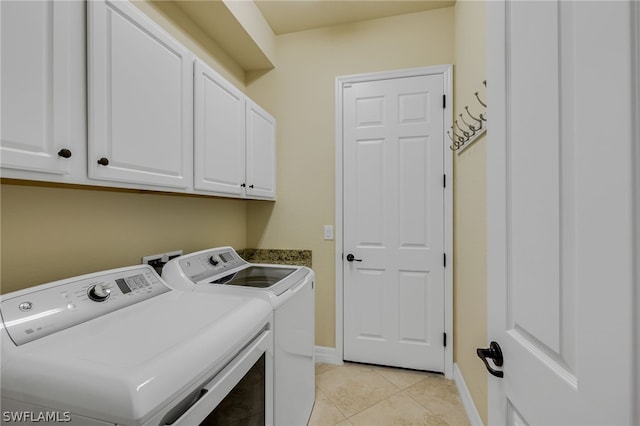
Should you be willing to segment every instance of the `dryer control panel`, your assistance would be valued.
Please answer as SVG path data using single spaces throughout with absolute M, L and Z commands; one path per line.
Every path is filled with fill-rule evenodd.
M 74 326 L 159 295 L 172 290 L 162 280 L 151 266 L 147 264 L 91 274 L 41 285 L 17 292 L 3 295 L 0 304 L 0 311 L 4 327 L 13 342 L 18 346 Z

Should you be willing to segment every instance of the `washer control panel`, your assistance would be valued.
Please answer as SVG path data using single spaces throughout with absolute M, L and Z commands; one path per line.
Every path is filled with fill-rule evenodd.
M 162 294 L 171 290 L 161 279 L 150 265 L 140 265 L 72 278 L 38 286 L 17 292 L 3 295 L 0 304 L 0 311 L 4 326 L 12 341 L 18 346 L 91 320 L 109 313 Z
M 177 261 L 185 275 L 194 283 L 207 279 L 243 265 L 248 264 L 231 247 L 223 247 L 204 251 L 180 257 Z

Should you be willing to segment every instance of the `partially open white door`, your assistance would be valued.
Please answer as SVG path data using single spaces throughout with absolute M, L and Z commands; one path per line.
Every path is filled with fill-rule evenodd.
M 488 3 L 488 85 L 489 123 L 487 169 L 488 195 L 488 284 L 489 338 L 502 346 L 504 379 L 489 376 L 489 423 L 517 425 L 630 425 L 638 422 L 632 411 L 640 399 L 633 387 L 634 355 L 634 227 L 639 224 L 633 210 L 633 136 L 632 3 L 621 1 L 579 1 L 511 2 L 497 1 Z

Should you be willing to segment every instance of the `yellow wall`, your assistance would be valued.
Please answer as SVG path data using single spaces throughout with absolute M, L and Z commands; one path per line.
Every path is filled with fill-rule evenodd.
M 487 304 L 486 285 L 486 141 L 484 136 L 459 154 L 454 154 L 454 356 L 483 422 L 487 424 L 487 374 L 482 363 L 476 356 L 476 348 L 486 346 Z M 485 1 L 466 1 L 455 2 L 455 105 L 456 117 L 462 112 L 465 105 L 469 105 L 471 112 L 477 116 L 481 111 L 473 93 L 480 91 L 481 99 L 487 100 L 482 82 L 486 79 L 485 66 Z
M 335 77 L 344 75 L 449 63 L 453 63 L 453 7 L 432 11 L 412 14 L 277 36 L 277 67 L 266 73 L 247 75 L 247 93 L 277 118 L 278 201 L 274 204 L 252 202 L 247 212 L 247 243 L 248 247 L 312 249 L 313 253 L 313 267 L 317 275 L 316 304 L 316 344 L 335 348 L 335 242 L 323 240 L 323 224 L 335 224 Z
M 189 252 L 219 245 L 232 245 L 241 249 L 245 246 L 246 201 L 207 197 L 172 195 L 141 191 L 121 191 L 74 187 L 46 186 L 17 181 L 4 181 L 1 187 L 1 241 L 2 249 L 0 290 L 4 293 L 38 284 L 81 274 L 140 263 L 142 256 L 180 249 Z

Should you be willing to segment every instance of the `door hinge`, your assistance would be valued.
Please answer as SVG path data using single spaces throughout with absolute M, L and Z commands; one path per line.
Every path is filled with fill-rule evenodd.
M 443 94 L 443 102 L 442 106 L 443 104 L 443 109 L 447 108 L 446 107 L 446 94 Z
M 443 265 L 445 268 L 447 263 L 446 260 L 447 260 L 446 257 L 446 253 L 443 253 Z
M 446 188 L 446 174 L 444 174 L 443 177 L 443 187 Z
M 447 347 L 447 333 L 445 333 L 447 332 L 443 333 L 443 346 L 446 347 Z

